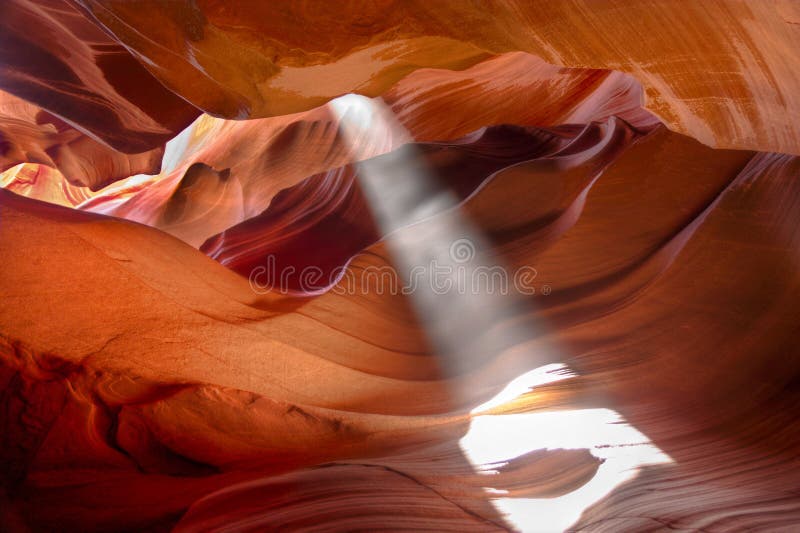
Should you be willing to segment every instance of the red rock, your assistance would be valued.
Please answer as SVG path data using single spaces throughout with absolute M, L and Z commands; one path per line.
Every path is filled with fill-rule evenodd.
M 409 530 L 494 531 L 794 530 L 800 521 L 797 318 L 800 314 L 800 190 L 796 124 L 796 7 L 788 2 L 636 2 L 347 3 L 145 2 L 14 0 L 0 7 L 0 159 L 0 437 L 0 531 L 122 531 Z M 527 272 L 525 289 L 436 292 L 432 283 L 408 294 L 397 289 L 407 269 L 448 255 L 450 265 L 491 266 L 510 276 Z M 336 284 L 267 291 L 249 275 L 271 255 L 277 269 L 316 266 L 326 274 L 347 266 Z M 352 90 L 375 98 L 352 97 L 322 105 Z M 228 119 L 203 115 L 174 137 L 201 109 Z
M 11 0 L 0 7 L 0 89 L 35 104 L 24 107 L 13 99 L 9 108 L 9 96 L 2 96 L 2 113 L 27 124 L 25 133 L 14 131 L 22 124 L 6 123 L 11 132 L 1 132 L 13 155 L 4 147 L 2 156 L 57 166 L 71 181 L 96 189 L 112 181 L 134 173 L 158 171 L 162 145 L 192 121 L 200 112 L 163 87 L 119 44 L 86 18 L 72 3 L 64 0 Z

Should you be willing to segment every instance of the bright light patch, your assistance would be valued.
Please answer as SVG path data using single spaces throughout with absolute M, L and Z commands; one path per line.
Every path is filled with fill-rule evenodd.
M 616 412 L 610 409 L 600 408 L 500 415 L 479 415 L 472 419 L 468 432 L 459 442 L 462 451 L 477 473 L 487 474 L 487 496 L 509 525 L 521 531 L 546 532 L 566 530 L 577 521 L 585 510 L 608 495 L 619 485 L 635 477 L 642 466 L 672 463 L 672 459 L 649 441 L 643 434 L 630 425 Z M 491 474 L 496 473 L 496 468 L 535 450 L 552 450 L 557 449 L 587 449 L 596 457 L 604 460 L 591 480 L 576 490 L 558 498 L 502 498 L 503 491 L 491 488 Z M 553 371 L 563 370 L 563 365 L 546 365 L 517 378 L 496 397 L 475 409 L 473 413 L 480 412 L 512 400 L 514 391 L 524 394 L 536 387 L 568 376 L 560 374 L 553 375 Z
M 530 370 L 511 380 L 496 396 L 473 409 L 470 428 L 458 444 L 475 471 L 486 477 L 486 496 L 511 527 L 524 531 L 556 532 L 571 527 L 588 507 L 604 498 L 618 485 L 634 477 L 642 466 L 668 463 L 672 460 L 614 411 L 605 408 L 497 415 L 482 414 L 516 399 L 542 385 L 573 377 L 554 346 L 544 346 L 515 361 Z M 396 266 L 406 272 L 435 258 L 444 266 L 459 266 L 468 276 L 483 266 L 475 252 L 491 248 L 482 232 L 457 209 L 454 196 L 437 185 L 437 178 L 412 146 L 402 148 L 382 157 L 358 162 L 358 178 L 373 213 L 384 232 Z M 537 323 L 527 323 L 515 328 L 498 329 L 510 317 L 524 316 L 529 300 L 493 292 L 442 293 L 422 285 L 409 295 L 421 322 L 437 350 L 443 368 L 456 377 L 473 372 L 480 378 L 483 365 L 512 347 L 524 346 L 536 333 Z M 534 450 L 583 449 L 604 460 L 591 480 L 573 492 L 557 498 L 509 498 L 504 491 L 492 488 L 492 478 L 499 467 Z M 357 157 L 367 155 L 363 147 L 370 137 L 388 131 L 397 138 L 411 139 L 383 102 L 350 94 L 329 103 Z M 453 242 L 470 242 L 471 252 L 465 259 L 452 253 Z M 468 402 L 475 391 L 454 385 L 452 397 Z M 424 219 L 413 231 L 394 231 Z M 514 375 L 514 367 L 508 367 L 508 375 Z
M 557 363 L 542 366 L 528 372 L 508 383 L 501 392 L 488 401 L 478 406 L 471 411 L 472 414 L 478 414 L 500 406 L 509 402 L 533 390 L 535 387 L 569 378 L 574 376 L 564 364 Z

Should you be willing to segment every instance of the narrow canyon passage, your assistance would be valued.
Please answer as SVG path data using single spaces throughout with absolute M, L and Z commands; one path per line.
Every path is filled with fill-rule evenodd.
M 795 531 L 800 523 L 800 347 L 800 137 L 795 118 L 800 114 L 800 5 L 792 1 L 492 2 L 284 2 L 8 0 L 0 12 L 0 532 L 244 531 Z

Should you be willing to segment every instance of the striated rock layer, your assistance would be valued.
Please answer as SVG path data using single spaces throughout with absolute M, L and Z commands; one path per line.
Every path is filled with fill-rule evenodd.
M 19 164 L 43 165 L 58 170 L 61 176 L 42 170 L 39 187 L 29 192 L 28 196 L 44 198 L 49 194 L 47 181 L 52 181 L 52 189 L 90 187 L 97 190 L 107 184 L 140 173 L 151 173 L 159 169 L 164 150 L 160 144 L 148 151 L 135 154 L 125 154 L 111 148 L 74 128 L 56 116 L 36 106 L 7 93 L 0 92 L 0 171 L 5 171 Z M 88 197 L 92 192 L 87 189 L 83 195 Z
M 785 0 L 750 3 L 716 0 L 699 4 L 652 0 L 631 4 L 619 1 L 501 2 L 484 3 L 440 2 L 434 7 L 418 2 L 351 3 L 313 7 L 305 4 L 186 2 L 119 2 L 88 0 L 13 0 L 2 5 L 1 89 L 32 102 L 56 118 L 118 151 L 141 154 L 161 145 L 202 111 L 230 119 L 257 118 L 309 110 L 350 91 L 374 97 L 386 93 L 399 81 L 419 70 L 423 77 L 429 68 L 461 71 L 506 52 L 527 52 L 564 67 L 618 70 L 632 74 L 646 88 L 646 106 L 673 129 L 713 146 L 799 153 L 798 133 L 791 117 L 797 115 L 798 66 L 792 51 L 800 46 L 798 4 Z M 475 119 L 495 102 L 490 98 L 478 111 L 462 106 L 460 116 Z M 683 28 L 680 40 L 672 34 L 675 27 Z M 104 182 L 86 181 L 95 189 Z M 498 89 L 495 98 L 505 98 Z
M 58 167 L 70 181 L 96 189 L 110 182 L 138 172 L 157 173 L 164 144 L 198 115 L 199 111 L 159 84 L 125 49 L 89 20 L 70 2 L 63 0 L 11 0 L 0 5 L 0 90 L 10 93 L 0 92 L 0 116 L 4 120 L 0 132 L 0 170 L 24 161 L 49 164 Z M 24 99 L 31 103 L 22 103 L 11 95 Z
M 365 130 L 357 141 L 358 157 L 352 145 L 339 133 L 338 120 L 327 106 L 288 116 L 245 121 L 229 121 L 203 116 L 182 134 L 165 160 L 163 174 L 146 183 L 137 177 L 103 191 L 79 208 L 133 220 L 160 228 L 197 247 L 217 233 L 263 212 L 280 190 L 293 186 L 311 175 L 340 167 L 355 159 L 383 154 L 411 141 L 451 141 L 488 125 L 504 123 L 541 126 L 602 121 L 615 115 L 642 129 L 652 127 L 658 120 L 641 108 L 642 89 L 633 79 L 618 72 L 557 68 L 527 54 L 516 53 L 500 56 L 462 72 L 427 70 L 413 73 L 384 94 L 382 101 L 388 104 L 407 134 L 380 130 Z
M 673 129 L 713 146 L 800 153 L 800 133 L 793 118 L 800 112 L 800 60 L 794 50 L 800 48 L 800 6 L 790 0 L 676 2 L 672 0 L 648 0 L 632 4 L 624 0 L 535 2 L 512 0 L 497 2 L 465 2 L 458 0 L 432 3 L 400 0 L 375 2 L 313 3 L 250 2 L 231 4 L 210 1 L 136 4 L 106 0 L 79 0 L 89 14 L 168 87 L 208 113 L 230 118 L 261 117 L 297 112 L 318 106 L 331 98 L 351 92 L 377 97 L 400 79 L 419 68 L 465 69 L 493 55 L 513 51 L 529 52 L 557 65 L 621 70 L 634 76 L 646 87 L 647 106 Z
M 370 209 L 356 181 L 358 164 L 354 164 L 311 177 L 299 184 L 276 195 L 264 212 L 209 239 L 199 249 L 246 278 L 259 267 L 270 271 L 260 282 L 284 291 L 314 292 L 328 289 L 342 269 L 356 253 L 377 241 L 381 235 L 370 217 Z M 554 176 L 573 165 L 585 164 L 584 157 L 591 158 L 595 179 L 622 149 L 642 132 L 613 117 L 606 122 L 548 130 L 502 126 L 487 128 L 452 143 L 417 144 L 413 147 L 422 164 L 429 168 L 458 199 L 470 197 L 490 177 L 498 180 L 508 167 L 519 165 L 517 171 L 533 160 L 542 160 L 539 166 L 554 165 Z M 300 272 L 308 268 L 321 269 L 321 283 L 301 288 L 299 275 L 281 280 L 268 274 L 285 272 Z M 377 159 L 390 161 L 395 153 Z M 591 151 L 602 150 L 600 158 Z
M 486 172 L 482 185 L 458 207 L 490 233 L 494 248 L 514 265 L 537 265 L 537 280 L 553 291 L 528 297 L 532 306 L 494 325 L 532 319 L 548 327 L 447 378 L 400 294 L 330 291 L 314 299 L 254 293 L 247 280 L 156 229 L 33 201 L 2 191 L 0 238 L 2 257 L 4 396 L 6 524 L 24 523 L 35 529 L 98 531 L 175 526 L 178 531 L 291 529 L 427 528 L 472 530 L 537 529 L 547 522 L 513 513 L 513 502 L 559 502 L 566 516 L 573 512 L 577 528 L 612 531 L 666 526 L 687 529 L 780 528 L 797 521 L 800 503 L 789 487 L 797 484 L 796 364 L 797 246 L 798 160 L 788 156 L 712 150 L 660 128 L 644 136 L 631 136 L 618 119 L 595 133 L 590 127 L 555 155 L 530 153 L 528 160 Z M 669 458 L 605 488 L 611 495 L 572 509 L 570 497 L 596 481 L 602 469 L 649 442 Z M 532 352 L 571 369 L 554 382 L 499 402 L 483 416 L 466 412 L 542 362 Z M 600 409 L 611 409 L 641 434 L 630 443 L 600 431 L 587 443 L 559 432 Z M 351 261 L 351 271 L 387 263 L 383 243 L 373 244 Z M 504 150 L 531 146 L 525 135 L 504 136 Z M 441 214 L 401 231 L 424 232 Z M 507 440 L 528 453 L 501 453 Z M 487 132 L 473 138 L 476 148 L 491 140 Z M 550 426 L 543 414 L 568 417 Z
M 796 123 L 798 8 L 790 2 L 392 2 L 128 2 L 97 0 L 11 0 L 0 5 L 0 488 L 0 531 L 346 531 L 375 529 L 465 531 L 793 531 L 800 522 L 799 330 L 800 303 L 800 164 Z M 437 293 L 439 316 L 426 307 L 435 282 L 405 292 L 404 268 L 416 258 L 440 260 L 439 245 L 455 267 L 486 261 L 485 290 Z M 511 278 L 511 292 L 488 285 L 500 271 Z M 349 91 L 372 96 L 329 101 Z

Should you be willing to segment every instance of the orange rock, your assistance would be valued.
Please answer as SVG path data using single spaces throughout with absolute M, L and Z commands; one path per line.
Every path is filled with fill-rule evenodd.
M 487 531 L 793 530 L 800 521 L 797 318 L 800 314 L 800 160 L 797 154 L 797 6 L 788 2 L 577 1 L 272 3 L 13 0 L 0 7 L 1 156 L 3 168 L 22 160 L 37 162 L 7 169 L 0 180 L 0 486 L 0 531 L 430 530 Z M 434 289 L 403 293 L 399 278 L 412 262 L 454 252 L 441 235 L 463 235 L 472 252 L 514 279 L 513 289 L 440 295 L 437 314 L 423 301 Z M 317 291 L 268 292 L 247 277 L 272 252 L 287 265 L 348 266 L 334 284 Z M 399 122 L 394 130 L 365 115 L 353 98 L 321 105 L 349 90 L 383 99 Z M 159 174 L 120 176 L 158 167 L 161 146 L 197 114 L 196 107 L 237 121 L 203 115 L 170 142 Z M 373 126 L 339 133 L 354 116 Z M 524 268 L 527 292 L 515 284 Z M 710 145 L 771 151 L 714 149 Z
M 40 188 L 28 191 L 28 196 L 44 199 L 49 198 L 46 188 L 63 189 L 74 189 L 70 196 L 90 196 L 92 191 L 77 192 L 82 186 L 96 190 L 112 182 L 140 173 L 155 173 L 160 168 L 163 146 L 156 146 L 151 150 L 136 154 L 126 154 L 113 149 L 85 134 L 53 115 L 10 94 L 0 91 L 0 141 L 2 145 L 0 152 L 0 172 L 21 163 L 30 163 L 34 167 L 45 165 L 57 169 L 60 173 L 41 172 L 40 181 L 53 180 L 50 184 L 41 183 Z
M 485 363 L 445 380 L 401 295 L 328 293 L 313 300 L 255 294 L 247 281 L 170 236 L 140 225 L 41 203 L 0 190 L 0 252 L 6 263 L 0 272 L 3 402 L 4 456 L 13 458 L 2 476 L 11 481 L 4 521 L 23 519 L 36 529 L 111 530 L 172 526 L 188 507 L 179 530 L 196 531 L 226 522 L 246 528 L 396 525 L 453 524 L 470 531 L 522 526 L 502 510 L 510 502 L 563 502 L 592 482 L 607 462 L 628 456 L 639 441 L 623 444 L 597 433 L 596 445 L 573 440 L 584 432 L 572 422 L 543 431 L 526 430 L 504 440 L 525 449 L 527 439 L 552 438 L 551 443 L 497 463 L 476 463 L 464 441 L 493 417 L 514 416 L 498 428 L 509 430 L 543 414 L 583 413 L 602 406 L 617 411 L 675 462 L 642 468 L 638 477 L 605 486 L 610 498 L 575 516 L 576 527 L 634 529 L 655 522 L 693 529 L 704 527 L 777 528 L 798 520 L 797 499 L 786 491 L 800 476 L 794 463 L 798 433 L 791 384 L 797 371 L 794 340 L 797 299 L 796 241 L 797 159 L 787 156 L 713 150 L 661 129 L 629 145 L 619 143 L 612 121 L 605 136 L 589 135 L 559 160 L 535 159 L 499 172 L 460 208 L 488 230 L 510 265 L 535 265 L 553 293 L 530 296 L 531 310 L 495 324 L 531 319 L 546 329 L 521 344 L 487 355 Z M 494 394 L 532 365 L 531 353 L 543 353 L 565 364 L 576 374 L 500 404 L 485 416 L 470 416 L 454 400 L 454 389 L 472 405 Z M 387 261 L 382 243 L 354 259 L 352 271 Z M 484 454 L 502 445 L 502 433 L 482 448 Z M 422 235 L 436 217 L 406 230 Z M 625 511 L 632 500 L 640 511 L 632 518 Z M 699 507 L 708 497 L 714 508 Z M 576 448 L 575 453 L 545 449 Z
M 146 180 L 136 176 L 103 190 L 79 208 L 133 220 L 157 227 L 197 247 L 212 236 L 265 211 L 279 191 L 294 186 L 307 177 L 351 163 L 356 157 L 353 147 L 340 135 L 338 123 L 326 105 L 303 113 L 265 119 L 234 121 L 203 116 L 172 143 L 162 175 Z M 409 137 L 396 136 L 385 130 L 366 131 L 358 141 L 359 157 L 381 155 L 413 139 L 420 142 L 454 140 L 487 125 L 507 123 L 540 126 L 603 121 L 615 115 L 642 129 L 652 127 L 658 121 L 642 108 L 642 88 L 630 77 L 616 72 L 556 68 L 529 54 L 514 53 L 500 56 L 461 72 L 427 69 L 410 74 L 381 97 L 389 105 L 399 121 L 408 131 Z
M 178 4 L 112 2 L 103 0 L 80 1 L 97 21 L 136 55 L 154 76 L 198 107 L 210 113 L 229 118 L 261 117 L 307 110 L 349 91 L 376 97 L 417 68 L 465 69 L 495 54 L 522 50 L 561 66 L 620 70 L 631 74 L 645 86 L 648 107 L 675 131 L 688 134 L 711 146 L 785 152 L 800 155 L 800 132 L 793 118 L 800 113 L 800 104 L 795 96 L 800 90 L 800 62 L 793 50 L 800 49 L 799 10 L 796 2 L 778 0 L 752 3 L 717 0 L 694 3 L 654 0 L 633 3 L 622 0 L 538 2 L 516 1 L 468 3 L 458 0 L 428 4 L 402 1 L 330 3 L 257 3 L 232 4 L 207 1 Z
M 4 3 L 0 10 L 0 89 L 34 104 L 26 106 L 4 95 L 0 104 L 2 114 L 14 120 L 3 128 L 11 128 L 11 137 L 4 140 L 13 147 L 10 155 L 5 148 L 2 156 L 30 161 L 55 165 L 73 182 L 97 189 L 111 181 L 134 173 L 158 171 L 162 145 L 192 121 L 200 112 L 160 85 L 125 49 L 87 19 L 72 3 L 62 0 L 13 0 Z

